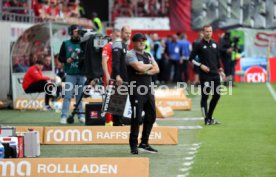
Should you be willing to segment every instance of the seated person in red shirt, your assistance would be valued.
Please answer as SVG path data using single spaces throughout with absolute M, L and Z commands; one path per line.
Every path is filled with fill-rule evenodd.
M 45 92 L 45 105 L 44 110 L 51 110 L 53 109 L 49 106 L 49 102 L 50 98 L 54 98 L 53 97 L 52 93 L 49 93 L 50 90 L 45 89 L 46 87 L 50 89 L 50 88 L 53 89 L 53 87 L 47 87 L 46 85 L 50 83 L 47 81 L 53 81 L 56 79 L 53 77 L 43 76 L 42 71 L 44 64 L 43 60 L 39 59 L 40 60 L 37 60 L 35 65 L 34 65 L 29 68 L 24 76 L 22 85 L 25 92 L 26 93 L 32 93 L 41 92 Z

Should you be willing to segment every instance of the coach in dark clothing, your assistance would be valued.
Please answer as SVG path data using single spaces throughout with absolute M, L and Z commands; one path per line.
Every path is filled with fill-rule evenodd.
M 220 97 L 220 94 L 217 88 L 220 86 L 220 76 L 225 77 L 223 70 L 220 64 L 219 52 L 219 48 L 216 42 L 211 39 L 212 35 L 212 27 L 208 25 L 203 27 L 203 39 L 198 43 L 194 47 L 192 53 L 191 51 L 190 60 L 195 65 L 200 67 L 199 78 L 200 76 L 201 92 L 201 108 L 203 116 L 205 119 L 205 125 L 219 124 L 219 122 L 212 118 L 213 113 L 216 106 Z M 211 100 L 209 105 L 209 109 L 207 109 L 207 104 L 208 96 L 212 90 L 213 92 L 213 96 Z M 194 60 L 198 54 L 199 61 Z
M 120 85 L 124 82 L 126 82 L 128 81 L 127 76 L 127 71 L 125 59 L 128 48 L 129 41 L 131 36 L 131 31 L 130 27 L 126 26 L 123 26 L 121 30 L 121 39 L 117 39 L 112 45 L 112 72 L 111 77 L 116 80 L 117 84 Z
M 157 150 L 153 148 L 148 144 L 149 136 L 151 132 L 154 123 L 156 119 L 155 101 L 152 88 L 150 86 L 152 82 L 152 76 L 159 73 L 159 68 L 156 62 L 151 54 L 145 51 L 144 52 L 146 38 L 142 33 L 137 33 L 132 37 L 133 45 L 134 49 L 128 52 L 126 58 L 128 72 L 129 86 L 129 92 L 132 111 L 131 126 L 130 137 L 129 141 L 132 154 L 138 154 L 138 147 L 139 151 L 143 151 L 156 154 Z M 138 143 L 139 127 L 140 123 L 143 123 L 143 129 L 141 141 L 140 145 L 137 147 Z M 142 114 L 143 110 L 145 113 L 144 119 L 142 119 Z
M 123 26 L 121 30 L 121 39 L 116 39 L 112 45 L 112 69 L 111 78 L 115 79 L 117 85 L 122 85 L 123 83 L 128 81 L 127 74 L 126 58 L 126 54 L 128 49 L 128 45 L 130 40 L 131 35 L 131 31 L 130 27 L 126 26 Z M 113 115 L 113 126 L 118 126 L 122 125 L 121 121 L 120 120 L 120 116 L 116 115 Z

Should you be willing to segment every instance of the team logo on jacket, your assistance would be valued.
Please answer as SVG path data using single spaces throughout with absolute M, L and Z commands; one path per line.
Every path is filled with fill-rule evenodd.
M 214 42 L 212 45 L 213 48 L 216 48 L 217 46 Z

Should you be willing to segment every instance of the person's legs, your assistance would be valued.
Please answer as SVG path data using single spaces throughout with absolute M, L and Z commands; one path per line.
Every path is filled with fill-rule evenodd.
M 40 80 L 40 81 L 33 83 L 24 91 L 27 93 L 36 93 L 45 92 L 45 106 L 49 106 L 49 102 L 50 98 L 53 98 L 53 92 L 52 94 L 54 87 L 53 83 L 52 85 L 45 80 Z
M 153 95 L 148 95 L 146 99 L 147 99 L 143 106 L 145 114 L 143 125 L 143 129 L 141 141 L 142 144 L 148 144 L 149 137 L 154 123 L 156 119 L 156 113 L 155 104 L 155 100 Z
M 201 106 L 202 116 L 203 116 L 205 120 L 205 124 L 208 118 L 207 112 L 208 108 L 207 106 L 208 96 L 211 88 L 210 87 L 210 82 L 209 82 L 206 80 L 201 79 L 200 81 L 201 89 L 201 100 L 200 104 Z
M 218 90 L 218 89 L 220 85 L 220 79 L 218 78 L 212 81 L 214 84 L 213 83 L 214 87 L 215 88 L 212 88 L 213 95 L 209 105 L 208 115 L 208 119 L 212 119 L 212 116 L 216 106 L 220 97 L 220 90 Z
M 183 63 L 184 67 L 183 65 L 184 79 L 184 80 L 187 84 L 189 80 L 189 61 L 188 60 L 184 60 Z
M 226 84 L 226 86 L 231 79 L 231 58 L 226 58 L 221 61 L 223 61 L 225 76 L 226 74 L 225 83 L 223 84 Z
M 175 71 L 175 69 L 173 65 L 173 61 L 171 60 L 170 59 L 168 63 L 167 74 L 167 82 L 169 82 L 173 80 L 173 74 Z
M 163 71 L 162 60 L 160 59 L 156 61 L 158 62 L 157 63 L 160 71 L 157 75 L 157 80 L 162 81 L 163 81 L 163 76 L 162 78 Z
M 80 100 L 84 90 L 83 91 L 85 82 L 85 77 L 80 75 L 77 75 L 76 78 L 77 78 L 76 81 L 76 85 L 78 88 L 77 93 L 75 93 L 76 95 L 76 103 Z M 81 117 L 83 120 L 84 116 L 84 113 L 82 101 L 81 101 L 78 106 L 78 116 L 79 120 Z
M 178 82 L 179 80 L 179 71 L 180 65 L 179 61 L 173 61 L 174 69 L 174 75 L 173 80 L 174 82 Z
M 178 76 L 178 80 L 179 82 L 183 82 L 184 80 L 183 78 L 184 68 L 185 70 L 184 66 L 185 68 L 184 63 L 181 64 L 179 64 L 179 69 Z
M 131 107 L 132 109 L 131 125 L 130 129 L 129 144 L 131 149 L 131 153 L 134 154 L 138 154 L 138 150 L 137 147 L 138 143 L 139 127 L 141 120 L 142 122 L 142 118 L 143 102 L 138 97 L 134 96 L 130 96 Z
M 76 83 L 76 76 L 68 75 L 66 76 L 65 89 L 65 93 L 63 103 L 62 109 L 61 118 L 65 118 L 67 119 L 68 114 L 70 106 L 71 99 L 74 92 L 74 88 Z
M 121 116 L 116 115 L 112 115 L 113 122 L 113 126 L 122 126 L 122 123 L 120 119 L 121 119 Z

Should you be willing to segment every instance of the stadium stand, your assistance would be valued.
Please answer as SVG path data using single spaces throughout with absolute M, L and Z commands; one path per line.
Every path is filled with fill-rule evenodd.
M 0 20 L 8 21 L 25 22 L 35 23 L 42 22 L 47 22 L 52 21 L 59 22 L 63 22 L 72 24 L 73 23 L 82 25 L 87 27 L 92 25 L 89 19 L 81 18 L 82 17 L 79 9 L 81 9 L 80 4 L 78 0 L 69 0 L 71 1 L 63 0 L 7 0 L 3 0 L 0 4 L 0 9 L 1 11 L 0 16 Z
M 168 14 L 168 9 L 169 1 L 167 0 L 132 0 L 134 1 L 126 0 L 114 0 L 112 11 L 112 21 L 113 21 L 118 17 L 158 17 L 167 16 Z

